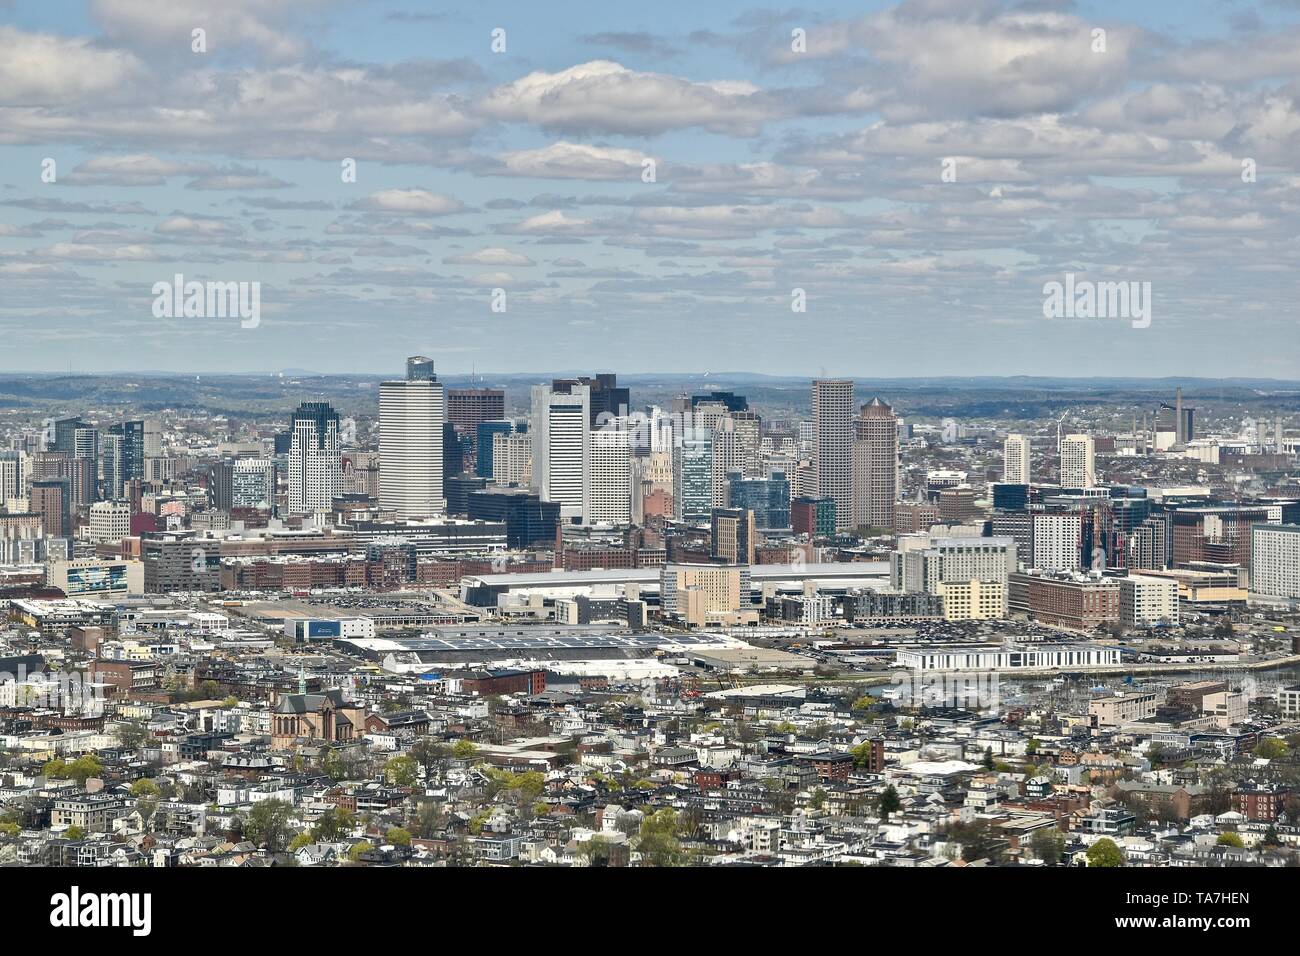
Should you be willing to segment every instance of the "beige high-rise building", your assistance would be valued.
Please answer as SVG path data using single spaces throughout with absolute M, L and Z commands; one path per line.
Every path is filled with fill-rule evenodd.
M 443 486 L 443 429 L 446 413 L 444 385 L 431 377 L 381 383 L 379 396 L 380 412 L 380 455 L 379 496 L 382 507 L 393 510 L 398 519 L 421 517 L 444 513 L 445 509 Z
M 731 564 L 753 564 L 757 536 L 753 511 L 746 509 L 718 508 L 713 511 L 711 525 L 711 556 Z
M 506 434 L 497 433 L 492 436 L 493 448 L 492 454 L 493 472 L 492 479 L 495 484 L 525 486 L 531 484 L 533 438 L 527 432 Z
M 1092 436 L 1084 434 L 1070 434 L 1062 439 L 1060 453 L 1060 483 L 1063 488 L 1089 488 L 1095 486 L 1095 445 Z
M 1031 444 L 1028 436 L 1014 433 L 1008 435 L 1004 442 L 1004 463 L 1003 482 L 1011 484 L 1029 484 L 1031 480 Z
M 862 407 L 855 423 L 852 464 L 853 500 L 853 526 L 867 525 L 883 529 L 893 529 L 894 507 L 897 496 L 898 451 L 898 421 L 891 408 L 877 397 Z
M 712 457 L 712 499 L 713 507 L 726 507 L 728 498 L 728 475 L 736 471 L 743 471 L 744 463 L 744 453 L 739 436 L 734 429 L 734 424 L 730 416 L 722 416 L 716 420 L 713 436 Z
M 973 579 L 966 581 L 940 582 L 936 588 L 943 601 L 945 621 L 959 621 L 999 619 L 1007 616 L 1007 587 L 1005 582 Z
M 632 519 L 631 433 L 625 428 L 602 427 L 590 433 L 590 452 L 589 505 L 586 520 L 590 524 L 607 523 L 621 525 L 629 524 Z
M 662 613 L 671 617 L 678 616 L 693 624 L 703 623 L 739 611 L 748 599 L 750 584 L 748 567 L 740 565 L 686 564 L 665 564 L 660 573 Z
M 853 381 L 845 379 L 813 381 L 812 386 L 813 428 L 811 458 L 811 470 L 817 496 L 834 499 L 836 511 L 835 521 L 837 529 L 851 529 L 855 522 L 853 499 L 853 449 L 855 430 L 854 418 Z

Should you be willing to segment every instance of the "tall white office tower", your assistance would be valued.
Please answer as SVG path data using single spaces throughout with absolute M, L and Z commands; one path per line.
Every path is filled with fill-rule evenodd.
M 894 506 L 897 494 L 899 452 L 897 419 L 890 407 L 877 397 L 862 407 L 855 422 L 852 465 L 854 514 L 853 525 L 892 530 L 894 522 Z
M 1085 434 L 1066 435 L 1061 444 L 1060 483 L 1063 488 L 1089 488 L 1095 486 L 1095 447 L 1093 437 Z
M 854 524 L 852 460 L 855 429 L 854 420 L 853 381 L 849 380 L 814 380 L 812 387 L 813 430 L 811 460 L 812 477 L 818 496 L 834 499 L 836 512 L 835 523 L 837 529 L 851 529 Z
M 9 510 L 10 501 L 17 505 L 19 501 L 28 497 L 28 485 L 30 481 L 30 461 L 26 453 L 20 450 L 2 450 L 0 454 L 0 511 Z M 25 511 L 27 507 L 23 506 L 17 510 Z
M 309 514 L 330 509 L 334 499 L 342 487 L 339 415 L 327 402 L 309 402 L 301 404 L 294 414 L 291 423 L 291 444 L 288 461 L 288 511 L 292 514 Z
M 1029 484 L 1031 480 L 1031 443 L 1029 437 L 1022 434 L 1012 433 L 1007 436 L 1004 442 L 1004 465 L 1003 482 L 1010 484 Z
M 538 385 L 532 388 L 532 411 L 530 430 L 533 440 L 532 488 L 543 500 L 560 503 L 562 518 L 586 521 L 589 508 L 590 482 L 590 391 L 587 385 L 565 384 L 558 391 L 554 386 Z
M 99 429 L 86 427 L 76 429 L 74 433 L 74 458 L 83 459 L 97 459 L 99 454 L 100 440 Z
M 443 479 L 443 440 L 446 405 L 444 386 L 432 375 L 432 362 L 416 357 L 408 360 L 408 379 L 384 382 L 380 384 L 379 499 L 383 508 L 392 510 L 399 520 L 442 514 L 445 510 Z
M 620 525 L 630 524 L 632 519 L 632 483 L 631 432 L 625 427 L 603 427 L 590 432 L 590 479 L 589 508 L 586 521 L 591 524 L 608 523 Z

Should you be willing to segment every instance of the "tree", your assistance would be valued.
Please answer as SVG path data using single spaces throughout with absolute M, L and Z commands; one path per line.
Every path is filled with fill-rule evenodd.
M 146 797 L 156 797 L 160 795 L 161 791 L 157 784 L 153 780 L 145 778 L 135 781 L 130 788 L 130 792 L 132 796 L 137 798 Z
M 1087 854 L 1088 866 L 1106 868 L 1122 867 L 1124 863 L 1124 857 L 1118 846 L 1108 838 L 1101 838 L 1089 847 Z
M 117 740 L 123 749 L 134 751 L 141 748 L 149 736 L 147 729 L 143 724 L 136 722 L 122 722 L 115 727 Z
M 882 793 L 878 802 L 878 811 L 883 820 L 887 822 L 890 815 L 901 809 L 901 801 L 897 792 L 893 785 L 889 785 Z
M 386 840 L 390 843 L 396 846 L 409 847 L 412 841 L 412 835 L 409 830 L 402 827 L 392 827 L 386 833 Z
M 426 782 L 434 780 L 434 770 L 440 770 L 446 763 L 451 754 L 450 748 L 443 744 L 429 737 L 421 737 L 410 749 L 409 754 L 422 768 Z
M 545 786 L 545 776 L 539 771 L 527 771 L 523 773 L 512 774 L 513 779 L 510 783 L 510 790 L 516 793 L 521 803 L 532 803 L 541 795 Z
M 64 837 L 69 840 L 74 841 L 85 839 L 86 832 L 82 827 L 75 825 L 71 825 L 64 831 Z
M 478 748 L 470 741 L 466 739 L 461 739 L 452 747 L 452 756 L 459 760 L 468 760 L 473 758 L 478 752 Z
M 102 763 L 92 754 L 84 754 L 71 763 L 66 762 L 61 758 L 54 758 L 43 765 L 42 772 L 45 776 L 51 779 L 72 779 L 82 786 L 89 777 L 98 777 L 102 772 Z
M 431 838 L 441 830 L 443 822 L 443 815 L 437 804 L 431 800 L 420 802 L 417 808 L 413 825 L 415 834 L 421 838 Z
M 1234 832 L 1229 831 L 1220 834 L 1216 842 L 1217 846 L 1225 846 L 1237 848 L 1244 848 L 1244 843 L 1240 835 Z
M 147 829 L 150 825 L 158 806 L 158 801 L 157 797 L 151 796 L 137 798 L 136 805 L 136 809 L 140 816 L 143 826 Z
M 289 851 L 293 852 L 311 844 L 314 842 L 312 834 L 308 831 L 304 831 L 297 834 L 290 843 L 288 847 Z
M 359 862 L 362 855 L 372 850 L 373 846 L 368 841 L 362 840 L 352 846 L 348 852 L 348 859 L 352 862 Z
M 611 843 L 608 839 L 600 835 L 596 835 L 580 844 L 577 850 L 578 856 L 585 861 L 588 866 L 607 866 L 609 862 Z
M 345 833 L 351 831 L 355 825 L 355 818 L 352 811 L 342 807 L 336 808 L 332 807 L 320 815 L 313 829 L 313 835 L 315 840 L 323 842 L 333 842 Z
M 320 758 L 321 771 L 335 781 L 340 781 L 354 778 L 358 767 L 358 760 L 353 752 L 344 748 L 326 748 Z
M 1232 792 L 1228 785 L 1226 773 L 1222 768 L 1216 768 L 1207 774 L 1206 812 L 1217 815 L 1226 812 L 1232 808 Z
M 1054 865 L 1060 862 L 1066 846 L 1066 838 L 1060 830 L 1054 826 L 1041 828 L 1033 832 L 1030 842 L 1030 847 L 1035 857 L 1050 865 Z
M 83 754 L 67 766 L 67 777 L 74 780 L 80 785 L 84 785 L 87 779 L 101 776 L 103 771 L 102 763 L 94 754 Z
M 1288 746 L 1284 740 L 1274 737 L 1263 737 L 1253 750 L 1255 756 L 1266 759 L 1277 759 L 1285 756 L 1288 751 Z
M 385 767 L 385 777 L 389 783 L 395 786 L 410 787 L 416 782 L 418 766 L 417 762 L 412 756 L 398 756 L 389 760 Z
M 991 747 L 987 747 L 984 753 L 982 763 L 984 769 L 991 771 L 995 769 L 995 763 L 993 753 Z
M 854 766 L 859 768 L 869 766 L 872 762 L 874 750 L 872 741 L 868 740 L 850 749 L 850 753 L 853 757 Z
M 678 838 L 678 824 L 676 812 L 670 808 L 664 808 L 645 817 L 641 824 L 636 847 L 642 858 L 641 862 L 642 866 L 669 867 L 682 865 L 684 854 Z
M 249 813 L 244 826 L 244 833 L 249 840 L 260 846 L 264 846 L 272 853 L 282 852 L 287 844 L 291 806 L 288 802 L 274 799 L 268 799 L 257 802 Z
M 877 704 L 876 699 L 869 695 L 864 694 L 856 699 L 850 706 L 850 711 L 864 711 L 869 710 Z

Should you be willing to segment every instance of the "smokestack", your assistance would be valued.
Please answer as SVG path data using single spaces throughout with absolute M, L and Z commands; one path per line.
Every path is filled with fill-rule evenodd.
M 1175 414 L 1175 445 L 1180 448 L 1185 444 L 1184 423 L 1182 396 L 1181 387 L 1177 387 L 1176 391 Z

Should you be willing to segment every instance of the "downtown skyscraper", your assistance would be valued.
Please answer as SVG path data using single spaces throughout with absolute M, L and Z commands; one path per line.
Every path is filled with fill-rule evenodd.
M 293 415 L 290 424 L 290 447 L 288 459 L 288 510 L 290 514 L 307 514 L 328 510 L 341 489 L 340 419 L 336 411 L 326 402 L 308 402 L 300 405 Z
M 1095 484 L 1095 444 L 1092 436 L 1085 434 L 1072 434 L 1064 437 L 1061 443 L 1060 454 L 1060 483 L 1063 488 L 1072 489 L 1092 488 Z
M 418 356 L 407 360 L 407 380 L 382 382 L 380 386 L 380 451 L 379 500 L 383 508 L 392 510 L 399 520 L 441 514 L 445 509 L 443 481 L 444 423 L 447 417 L 444 385 L 436 380 L 431 360 Z
M 868 526 L 891 531 L 894 521 L 894 504 L 897 497 L 898 462 L 899 458 L 898 421 L 891 408 L 877 397 L 863 405 L 854 424 L 853 459 L 853 526 Z
M 1011 484 L 1029 484 L 1031 480 L 1031 446 L 1029 437 L 1023 434 L 1014 433 L 1008 434 L 1004 442 L 1004 459 L 1003 482 Z
M 835 528 L 840 529 L 852 528 L 854 523 L 853 490 L 853 447 L 855 431 L 852 381 L 843 379 L 813 380 L 812 387 L 813 433 L 811 462 L 812 476 L 817 495 L 835 501 Z
M 562 518 L 587 522 L 590 505 L 590 394 L 588 386 L 557 381 L 552 386 L 538 385 L 532 387 L 532 414 L 530 424 L 533 450 L 532 487 L 544 501 L 560 503 Z

